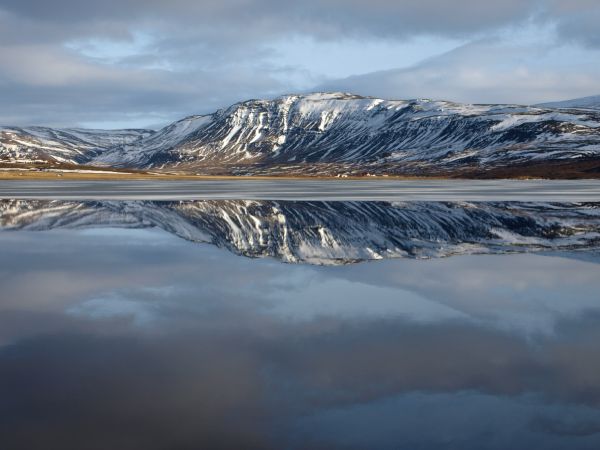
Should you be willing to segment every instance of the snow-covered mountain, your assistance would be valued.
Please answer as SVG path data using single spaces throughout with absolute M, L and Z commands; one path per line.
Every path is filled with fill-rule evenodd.
M 417 172 L 472 167 L 494 167 L 531 162 L 600 156 L 600 113 L 577 112 L 509 105 L 467 105 L 431 100 L 393 101 L 334 93 L 281 97 L 272 101 L 256 100 L 240 103 L 209 116 L 194 117 L 166 128 L 146 139 L 110 150 L 99 157 L 98 161 L 146 168 L 165 167 L 192 171 L 207 168 L 229 168 L 233 172 L 316 171 Z
M 247 257 L 273 257 L 288 263 L 339 264 L 386 258 L 429 258 L 463 254 L 525 252 L 548 250 L 598 251 L 600 247 L 600 203 L 534 203 L 500 202 L 482 203 L 426 202 L 393 203 L 385 202 L 300 202 L 248 201 L 124 202 L 81 202 L 1 200 L 0 205 L 0 229 L 36 230 L 69 229 L 95 227 L 120 227 L 135 228 L 158 227 L 189 241 L 210 243 Z
M 88 163 L 104 151 L 113 147 L 132 143 L 154 133 L 148 130 L 99 130 L 77 129 L 55 129 L 44 127 L 0 127 L 0 162 L 39 163 L 46 163 L 51 162 L 77 164 Z
M 577 109 L 585 109 L 600 110 L 600 95 L 592 96 L 568 100 L 555 102 L 543 103 L 538 105 L 539 107 L 552 108 Z
M 558 162 L 600 161 L 600 111 L 505 105 L 467 105 L 443 101 L 421 100 L 386 100 L 341 93 L 320 93 L 316 94 L 283 96 L 272 100 L 249 100 L 208 115 L 187 117 L 154 133 L 139 131 L 115 133 L 114 141 L 101 146 L 93 142 L 73 145 L 68 129 L 51 135 L 60 151 L 54 154 L 73 162 L 120 167 L 173 170 L 192 173 L 269 174 L 431 174 L 482 171 L 499 168 Z M 0 154 L 16 160 L 14 145 L 0 134 Z M 46 152 L 47 142 L 42 140 L 39 151 Z M 67 133 L 64 145 L 61 133 Z

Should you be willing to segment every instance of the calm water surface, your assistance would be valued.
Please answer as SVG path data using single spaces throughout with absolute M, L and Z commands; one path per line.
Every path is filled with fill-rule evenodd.
M 598 204 L 335 203 L 235 202 L 3 202 L 0 217 L 0 449 L 195 449 L 202 448 L 485 449 L 597 449 L 600 445 L 600 264 Z
M 495 201 L 499 200 L 528 201 L 598 201 L 600 197 L 600 180 L 438 180 L 434 179 L 404 180 L 377 179 L 349 180 L 301 179 L 247 179 L 240 177 L 234 180 L 152 181 L 115 180 L 109 181 L 36 180 L 32 181 L 0 180 L 0 198 L 80 200 L 100 199 L 109 200 L 230 200 L 234 199 L 255 200 L 349 201 L 353 200 L 376 201 Z

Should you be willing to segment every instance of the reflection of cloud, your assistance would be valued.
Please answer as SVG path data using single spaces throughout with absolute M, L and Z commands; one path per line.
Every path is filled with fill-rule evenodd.
M 445 260 L 413 261 L 399 260 L 371 263 L 361 267 L 353 266 L 326 269 L 329 275 L 380 287 L 385 286 L 408 290 L 460 312 L 474 320 L 527 334 L 552 333 L 557 322 L 566 318 L 575 318 L 599 308 L 596 291 L 598 263 L 564 258 L 525 254 L 507 258 L 491 256 L 455 256 L 452 265 Z
M 117 296 L 109 296 L 111 297 L 94 298 L 68 308 L 66 313 L 79 317 L 95 319 L 118 318 L 130 318 L 134 324 L 140 326 L 150 324 L 155 318 L 156 314 L 152 303 L 146 302 L 141 302 L 124 298 Z
M 7 445 L 18 442 L 32 449 L 40 448 L 53 432 L 67 436 L 78 445 L 91 439 L 104 447 L 118 447 L 124 439 L 132 448 L 157 449 L 176 445 L 247 447 L 244 443 L 255 442 L 259 448 L 280 448 L 305 439 L 334 443 L 345 440 L 344 426 L 367 426 L 366 436 L 387 445 L 390 435 L 422 442 L 448 431 L 466 443 L 479 442 L 478 434 L 486 430 L 495 439 L 505 440 L 503 423 L 543 448 L 545 430 L 529 426 L 539 412 L 574 411 L 583 421 L 597 416 L 596 410 L 578 406 L 600 392 L 597 381 L 582 391 L 578 383 L 583 378 L 592 381 L 598 368 L 572 362 L 588 362 L 595 350 L 591 347 L 568 361 L 556 356 L 553 341 L 543 341 L 532 347 L 526 341 L 471 325 L 409 324 L 397 319 L 368 321 L 353 325 L 333 317 L 292 324 L 269 320 L 262 316 L 223 311 L 196 318 L 195 327 L 171 328 L 167 335 L 137 334 L 133 328 L 116 336 L 98 334 L 93 328 L 72 335 L 67 327 L 58 333 L 20 341 L 0 352 L 0 430 Z M 408 414 L 429 430 L 425 435 L 419 426 L 386 427 L 378 417 L 400 418 Z M 568 404 L 558 409 L 545 403 L 546 399 Z M 52 417 L 52 429 L 46 429 L 40 418 Z M 571 350 L 588 341 L 576 340 L 567 344 Z M 457 420 L 456 409 L 462 410 L 468 421 Z M 541 393 L 542 398 L 527 396 L 530 391 Z M 424 408 L 416 417 L 414 410 Z M 1 426 L 12 423 L 10 430 Z
M 558 418 L 554 418 L 545 416 L 539 416 L 532 419 L 531 426 L 533 430 L 539 431 L 560 436 L 588 436 L 600 433 L 600 421 L 591 421 L 585 417 L 578 420 Z
M 338 319 L 363 321 L 370 318 L 377 319 L 395 317 L 401 317 L 407 320 L 425 322 L 464 318 L 468 317 L 455 310 L 451 306 L 433 302 L 427 298 L 414 293 L 397 288 L 381 287 L 341 279 L 333 280 L 318 278 L 311 283 L 306 283 L 299 289 L 272 292 L 269 297 L 273 302 L 265 309 L 269 314 L 273 314 L 289 320 L 314 320 L 320 317 L 334 317 Z
M 142 448 L 146 450 L 179 447 L 233 448 L 332 447 L 344 445 L 341 429 L 363 426 L 382 433 L 365 433 L 385 448 L 391 435 L 423 441 L 423 428 L 380 424 L 380 418 L 407 417 L 419 407 L 429 435 L 442 436 L 453 425 L 451 434 L 466 444 L 481 441 L 482 433 L 503 449 L 505 424 L 532 447 L 547 448 L 556 435 L 531 425 L 540 414 L 555 419 L 568 410 L 579 424 L 596 423 L 600 404 L 599 314 L 574 314 L 583 305 L 590 304 L 599 282 L 596 265 L 562 258 L 515 256 L 454 258 L 432 261 L 396 261 L 331 268 L 286 265 L 270 260 L 249 260 L 209 246 L 200 246 L 176 239 L 154 239 L 157 232 L 121 233 L 0 233 L 0 260 L 2 289 L 12 297 L 0 303 L 0 332 L 6 345 L 0 349 L 0 432 L 7 447 L 42 448 L 51 439 L 60 441 L 69 438 L 75 448 L 93 440 L 100 448 Z M 576 309 L 554 309 L 555 333 L 530 335 L 506 324 L 551 308 L 540 300 L 551 294 L 577 305 Z M 593 430 L 579 425 L 559 426 L 558 431 Z M 46 280 L 35 292 L 27 285 L 27 279 Z M 66 291 L 63 285 L 67 279 L 77 280 L 78 289 Z M 456 410 L 467 407 L 469 421 L 460 422 Z M 481 277 L 483 283 L 455 282 L 468 276 Z M 52 283 L 53 272 L 70 275 Z M 130 326 L 141 318 L 145 327 Z
M 520 396 L 518 400 L 492 396 L 474 392 L 462 392 L 458 394 L 412 393 L 383 399 L 371 403 L 327 410 L 302 418 L 294 429 L 295 434 L 308 438 L 307 448 L 312 444 L 332 448 L 372 448 L 374 441 L 378 443 L 377 448 L 397 449 L 400 441 L 404 448 L 432 449 L 447 448 L 467 450 L 495 449 L 499 450 L 540 448 L 557 450 L 565 448 L 593 448 L 598 440 L 594 438 L 582 443 L 583 435 L 548 435 L 548 430 L 543 428 L 522 426 L 540 411 L 540 400 L 530 395 Z M 597 410 L 582 410 L 564 405 L 545 405 L 541 407 L 546 413 L 574 417 L 583 422 L 578 425 L 571 419 L 572 424 L 583 429 L 600 417 Z

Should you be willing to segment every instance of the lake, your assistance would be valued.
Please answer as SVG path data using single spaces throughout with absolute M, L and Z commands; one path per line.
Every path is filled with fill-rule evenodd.
M 159 199 L 146 192 L 112 191 L 111 195 L 92 195 L 114 187 L 93 183 L 83 194 L 60 187 L 11 196 L 7 182 L 0 187 L 0 287 L 0 447 L 10 449 L 194 449 L 198 448 L 349 449 L 598 449 L 600 439 L 600 197 L 594 197 L 596 185 L 575 185 L 552 198 L 556 185 L 541 185 L 533 193 L 505 185 L 507 190 L 478 201 L 477 188 L 437 188 L 436 199 L 421 191 L 406 197 L 392 188 L 386 195 L 366 189 L 356 198 L 330 198 L 332 191 L 285 198 L 286 186 L 260 200 L 250 191 L 219 199 L 179 186 Z M 225 197 L 229 188 L 213 185 Z M 334 188 L 343 194 L 343 183 Z

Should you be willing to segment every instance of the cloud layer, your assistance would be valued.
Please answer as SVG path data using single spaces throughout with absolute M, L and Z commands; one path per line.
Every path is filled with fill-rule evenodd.
M 425 98 L 444 99 L 463 102 L 530 104 L 541 103 L 540 99 L 581 97 L 600 91 L 598 76 L 600 72 L 600 63 L 588 63 L 588 52 L 583 52 L 572 46 L 543 46 L 507 44 L 499 40 L 484 40 L 467 44 L 456 49 L 407 68 L 375 72 L 325 82 L 317 88 L 324 90 L 340 90 L 389 98 Z M 569 65 L 564 63 L 566 55 L 572 55 Z M 600 62 L 600 52 L 589 51 L 596 54 Z M 579 53 L 581 60 L 572 56 Z
M 186 114 L 209 112 L 238 100 L 327 87 L 332 90 L 348 90 L 388 97 L 440 97 L 466 101 L 537 102 L 600 93 L 598 53 L 600 46 L 597 30 L 600 14 L 599 4 L 591 0 L 508 0 L 501 2 L 423 0 L 419 1 L 361 0 L 310 0 L 290 3 L 271 0 L 175 1 L 108 0 L 104 2 L 5 0 L 0 6 L 0 123 L 66 125 L 83 124 L 146 125 L 163 123 Z M 345 50 L 336 73 L 347 71 L 344 80 L 331 80 L 317 63 L 296 60 L 294 55 L 308 38 L 316 48 L 327 52 L 333 42 Z M 368 57 L 362 66 L 347 58 L 361 59 L 362 43 L 369 43 L 369 47 L 398 45 L 398 55 L 389 55 L 401 69 L 373 74 Z M 406 47 L 418 38 L 444 40 L 463 44 L 459 49 L 440 55 L 432 50 L 416 65 L 407 69 Z M 520 46 L 506 37 L 526 29 L 531 36 L 544 29 L 552 39 Z M 569 49 L 576 49 L 577 57 L 569 56 Z

